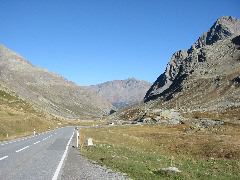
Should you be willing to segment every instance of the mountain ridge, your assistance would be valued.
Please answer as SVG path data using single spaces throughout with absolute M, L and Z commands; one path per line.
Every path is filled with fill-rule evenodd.
M 53 115 L 72 119 L 78 118 L 99 117 L 111 111 L 112 105 L 103 98 L 98 96 L 94 91 L 89 89 L 85 87 L 81 87 L 57 74 L 49 72 L 45 69 L 33 66 L 29 61 L 27 61 L 21 56 L 2 45 L 0 47 L 0 84 L 7 87 L 18 94 L 21 98 L 25 99 L 30 102 L 36 107 Z
M 147 91 L 151 85 L 152 84 L 148 82 L 143 80 L 138 80 L 134 78 L 127 78 L 129 79 L 121 80 L 117 80 L 109 81 L 99 84 L 90 86 L 91 89 L 95 90 L 98 94 L 106 99 L 110 102 L 118 109 L 132 105 L 141 102 Z
M 212 45 L 218 41 L 222 40 L 235 35 L 240 34 L 240 21 L 235 18 L 231 17 L 224 16 L 219 18 L 210 29 L 210 30 L 205 33 L 192 45 L 190 49 L 186 50 L 180 50 L 174 53 L 171 58 L 164 73 L 160 75 L 153 85 L 148 91 L 144 99 L 145 103 L 150 100 L 158 98 L 164 91 L 169 90 L 170 85 L 175 86 L 178 81 L 182 81 L 187 76 L 193 72 L 198 63 L 204 62 L 206 57 L 205 56 L 204 47 Z M 190 55 L 194 54 L 194 52 L 197 56 L 196 58 Z M 227 25 L 223 25 L 224 22 Z M 191 61 L 196 60 L 193 62 Z
M 171 57 L 164 73 L 161 74 L 153 84 L 144 97 L 144 103 L 131 107 L 125 109 L 110 116 L 109 120 L 113 121 L 117 119 L 120 122 L 125 120 L 129 121 L 140 122 L 179 124 L 185 122 L 194 122 L 199 123 L 202 119 L 219 120 L 234 123 L 240 123 L 240 87 L 240 20 L 229 16 L 225 16 L 218 19 L 208 31 L 198 38 L 198 40 L 187 50 L 180 50 L 174 53 Z M 210 39 L 213 41 L 204 41 Z

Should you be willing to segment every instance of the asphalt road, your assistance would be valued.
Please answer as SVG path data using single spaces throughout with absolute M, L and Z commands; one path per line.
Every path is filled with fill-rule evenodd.
M 58 179 L 61 172 L 64 161 L 68 150 L 69 144 L 73 136 L 74 131 L 74 127 L 66 127 L 64 128 L 58 129 L 34 136 L 12 140 L 12 141 L 1 142 L 0 147 L 0 180 L 37 180 L 39 179 L 43 180 L 54 180 Z

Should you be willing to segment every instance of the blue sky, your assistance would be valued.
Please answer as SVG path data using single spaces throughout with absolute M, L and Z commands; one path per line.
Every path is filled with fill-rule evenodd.
M 226 15 L 231 15 L 240 18 L 240 0 L 234 0 L 140 0 L 27 0 L 0 0 L 0 17 L 1 21 L 0 36 L 0 42 L 23 56 L 35 65 L 49 69 L 80 85 L 86 85 L 95 84 L 110 80 L 119 79 L 125 79 L 129 77 L 133 77 L 153 82 L 165 69 L 167 63 L 174 52 L 180 49 L 188 49 L 203 32 L 207 31 L 218 17 Z

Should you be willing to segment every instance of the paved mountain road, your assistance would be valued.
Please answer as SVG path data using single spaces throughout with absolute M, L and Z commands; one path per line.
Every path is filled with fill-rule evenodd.
M 64 128 L 58 129 L 34 136 L 14 140 L 5 142 L 1 142 L 0 147 L 0 179 L 3 180 L 20 180 L 24 180 L 53 179 L 57 179 L 60 171 L 62 167 L 63 160 L 66 155 L 67 150 L 66 149 L 69 145 L 69 144 L 74 132 L 74 127 L 66 127 Z

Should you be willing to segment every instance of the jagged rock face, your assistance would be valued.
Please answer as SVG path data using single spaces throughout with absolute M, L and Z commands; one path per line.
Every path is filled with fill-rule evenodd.
M 15 53 L 3 46 L 0 46 L 0 84 L 6 87 L 15 92 L 22 98 L 35 105 L 39 109 L 46 112 L 50 113 L 54 115 L 69 118 L 79 118 L 96 117 L 109 112 L 112 106 L 109 102 L 98 96 L 95 92 L 88 89 L 84 87 L 80 87 L 73 83 L 56 74 L 48 72 L 48 71 L 40 68 L 36 68 L 19 55 Z
M 216 21 L 214 24 L 210 29 L 210 30 L 202 35 L 193 46 L 196 48 L 200 48 L 207 45 L 210 45 L 218 41 L 226 38 L 231 36 L 235 36 L 239 34 L 240 30 L 240 21 L 237 19 L 230 16 L 224 16 Z
M 222 17 L 215 22 L 208 32 L 203 34 L 191 48 L 187 51 L 177 51 L 172 57 L 164 73 L 160 76 L 149 90 L 144 98 L 145 102 L 159 98 L 161 102 L 177 99 L 176 96 L 180 96 L 180 94 L 191 90 L 193 94 L 189 94 L 184 98 L 192 102 L 194 98 L 191 99 L 194 95 L 203 90 L 206 94 L 214 91 L 214 86 L 221 85 L 226 89 L 228 84 L 232 81 L 233 77 L 240 74 L 239 36 L 240 32 L 240 20 L 230 17 Z M 236 94 L 237 90 L 235 90 L 233 97 L 239 98 Z M 193 108 L 192 103 L 184 103 Z M 206 86 L 205 89 L 201 87 Z M 197 103 L 201 104 L 199 100 Z M 199 86 L 199 89 L 195 86 Z
M 91 86 L 90 88 L 94 90 L 100 95 L 106 99 L 114 105 L 117 109 L 121 108 L 138 103 L 143 100 L 144 97 L 147 91 L 150 87 L 151 85 L 149 82 L 137 80 L 133 78 L 129 79 L 123 80 L 118 80 L 106 82 L 98 85 Z
M 184 69 L 182 68 L 186 62 L 184 61 L 187 56 L 188 55 L 186 51 L 183 51 L 181 50 L 175 53 L 174 53 L 169 63 L 168 64 L 164 74 L 160 75 L 160 76 L 157 80 L 147 92 L 146 96 L 145 97 L 145 101 L 146 101 L 157 98 L 160 95 L 169 89 L 174 86 L 174 81 L 176 82 L 177 80 L 181 81 L 182 75 L 184 73 L 183 71 Z

